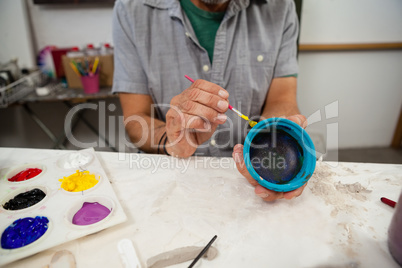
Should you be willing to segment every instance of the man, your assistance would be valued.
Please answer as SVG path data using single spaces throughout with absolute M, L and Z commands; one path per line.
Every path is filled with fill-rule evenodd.
M 299 113 L 296 100 L 297 77 L 296 44 L 298 29 L 298 22 L 293 1 L 289 0 L 138 0 L 118 0 L 115 5 L 113 23 L 113 33 L 115 48 L 115 72 L 113 86 L 113 91 L 119 94 L 128 134 L 132 142 L 145 152 L 154 153 L 164 153 L 179 157 L 188 157 L 192 155 L 233 156 L 240 173 L 255 187 L 255 193 L 266 201 L 282 198 L 290 199 L 301 194 L 305 187 L 286 193 L 280 193 L 268 190 L 257 183 L 248 172 L 244 164 L 242 150 L 248 124 L 234 113 L 228 110 L 229 103 L 256 121 L 266 118 L 284 116 L 304 127 L 307 119 Z M 197 80 L 192 84 L 184 78 L 185 74 Z

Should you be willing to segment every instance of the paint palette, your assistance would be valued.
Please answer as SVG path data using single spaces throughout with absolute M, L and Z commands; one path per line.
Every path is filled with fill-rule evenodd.
M 97 232 L 125 221 L 127 218 L 93 149 L 91 148 L 75 152 L 68 153 L 56 159 L 47 159 L 18 166 L 11 167 L 7 169 L 0 180 L 0 233 L 1 237 L 0 258 L 0 266 L 75 239 Z M 85 183 L 84 179 L 90 176 L 91 183 Z M 86 188 L 77 188 L 81 184 Z M 73 189 L 81 190 L 75 193 Z

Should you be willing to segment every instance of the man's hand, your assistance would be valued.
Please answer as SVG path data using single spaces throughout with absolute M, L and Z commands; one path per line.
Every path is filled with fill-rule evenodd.
M 208 140 L 212 135 L 219 124 L 223 124 L 228 117 L 224 114 L 228 109 L 228 100 L 229 94 L 226 90 L 215 84 L 204 80 L 196 80 L 191 86 L 178 95 L 172 98 L 170 105 L 172 106 L 168 111 L 166 117 L 166 129 L 168 140 L 167 151 L 172 155 L 180 157 L 189 157 L 194 153 L 198 146 Z
M 232 156 L 236 164 L 238 170 L 248 181 L 251 185 L 255 187 L 255 194 L 262 198 L 265 201 L 273 201 L 277 199 L 283 199 L 281 198 L 290 199 L 300 196 L 305 188 L 306 184 L 299 188 L 289 192 L 276 192 L 268 189 L 258 184 L 258 182 L 251 176 L 246 167 L 243 156 L 243 145 L 238 144 L 234 147 Z M 286 118 L 298 124 L 304 128 L 307 126 L 307 121 L 305 116 L 299 114 L 287 117 Z

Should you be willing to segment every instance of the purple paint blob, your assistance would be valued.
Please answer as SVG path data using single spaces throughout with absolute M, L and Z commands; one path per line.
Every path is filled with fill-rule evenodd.
M 1 237 L 1 247 L 5 249 L 12 249 L 19 248 L 25 246 L 34 242 L 42 236 L 48 229 L 48 225 L 49 221 L 47 217 L 39 216 L 34 217 L 36 218 L 28 217 L 19 219 L 15 221 L 10 225 L 6 229 L 3 233 Z
M 84 202 L 84 203 L 81 209 L 77 211 L 73 218 L 72 223 L 76 225 L 90 225 L 100 221 L 107 217 L 111 212 L 108 208 L 102 205 L 97 202 L 92 203 L 88 202 Z

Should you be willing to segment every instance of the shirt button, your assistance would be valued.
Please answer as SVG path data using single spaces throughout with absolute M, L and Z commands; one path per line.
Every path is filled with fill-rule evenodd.
M 189 32 L 185 32 L 185 35 L 190 38 L 191 36 Z
M 204 65 L 203 67 L 203 71 L 206 72 L 210 71 L 209 70 L 209 66 L 208 65 Z
M 216 144 L 216 139 L 215 141 L 214 139 L 210 141 L 210 144 L 213 146 L 217 145 Z
M 257 61 L 260 62 L 262 62 L 264 58 L 263 55 L 258 55 L 257 57 Z

